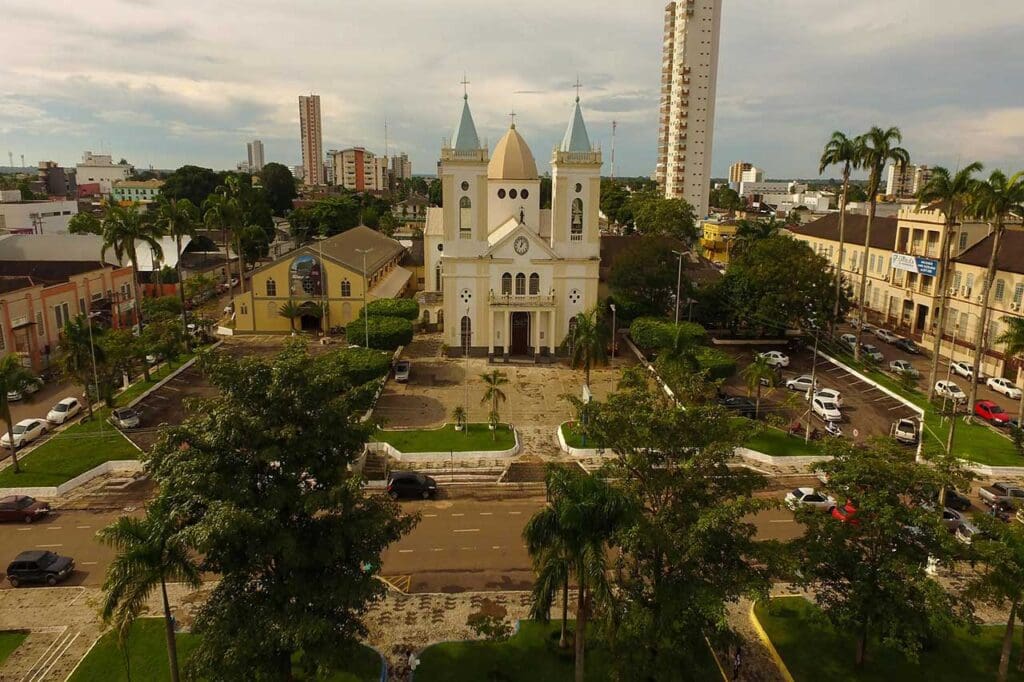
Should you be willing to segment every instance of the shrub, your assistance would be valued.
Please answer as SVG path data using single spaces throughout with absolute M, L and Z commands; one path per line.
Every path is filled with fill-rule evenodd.
M 360 385 L 384 376 L 389 372 L 391 363 L 390 354 L 384 351 L 359 347 L 341 349 L 331 354 L 331 359 L 336 362 L 340 371 L 348 375 L 353 385 Z
M 414 299 L 406 298 L 396 298 L 394 299 L 379 299 L 369 302 L 365 308 L 360 311 L 360 317 L 367 313 L 370 317 L 378 316 L 393 317 L 398 317 L 414 321 L 418 319 L 420 312 L 418 304 Z
M 372 316 L 351 321 L 346 328 L 346 336 L 349 343 L 361 345 L 365 344 L 366 329 L 368 326 L 369 347 L 384 350 L 393 350 L 402 345 L 406 345 L 412 340 L 413 332 L 411 321 L 405 318 L 381 316 Z
M 673 322 L 653 317 L 641 317 L 633 321 L 630 326 L 630 335 L 637 346 L 644 350 L 659 350 L 672 345 L 676 336 L 677 328 Z M 691 338 L 691 343 L 696 344 L 703 343 L 707 337 L 706 330 L 700 324 L 685 322 L 681 322 L 678 327 L 681 332 Z
M 724 352 L 716 348 L 710 347 L 700 347 L 694 352 L 701 370 L 706 373 L 707 377 L 712 380 L 719 379 L 726 379 L 732 376 L 736 371 L 736 360 Z

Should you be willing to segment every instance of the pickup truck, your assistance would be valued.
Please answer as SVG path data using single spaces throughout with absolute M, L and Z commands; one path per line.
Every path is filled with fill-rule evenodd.
M 1024 503 L 1024 488 L 1009 483 L 1001 482 L 997 482 L 987 487 L 982 487 L 979 491 L 979 497 L 988 504 L 995 504 L 1000 502 L 1004 502 L 1013 504 L 1020 503 Z

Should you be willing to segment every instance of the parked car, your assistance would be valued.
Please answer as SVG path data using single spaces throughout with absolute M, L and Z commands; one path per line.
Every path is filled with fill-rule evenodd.
M 897 375 L 908 374 L 914 378 L 920 378 L 920 373 L 909 361 L 898 359 L 890 362 L 889 367 L 890 371 Z
M 857 342 L 857 338 L 854 334 L 846 333 L 841 335 L 839 339 L 841 343 L 845 344 L 847 346 L 852 350 L 856 347 Z
M 1017 400 L 1021 399 L 1022 395 L 1021 389 L 1017 387 L 1008 379 L 1000 377 L 993 377 L 986 380 L 986 385 L 992 390 L 1002 394 L 1013 400 Z
M 7 399 L 12 402 L 21 400 L 25 397 L 33 394 L 39 391 L 42 386 L 42 381 L 37 379 L 33 381 L 28 382 L 22 390 L 11 390 L 7 392 Z
M 13 447 L 20 448 L 35 440 L 42 435 L 47 432 L 48 428 L 46 424 L 43 420 L 35 419 L 26 419 L 20 421 L 14 425 L 13 430 L 14 440 Z M 12 445 L 10 437 L 5 429 L 0 439 L 0 446 L 10 449 Z
M 855 525 L 859 525 L 859 521 L 856 517 L 857 509 L 850 501 L 848 501 L 842 505 L 838 505 L 832 508 L 831 512 L 831 516 L 837 520 L 844 523 L 850 523 Z
M 987 537 L 985 533 L 978 528 L 975 524 L 970 521 L 964 520 L 957 528 L 955 532 L 956 539 L 967 545 L 971 545 L 975 539 Z
M 984 503 L 991 504 L 1002 502 L 1019 503 L 1024 501 L 1024 488 L 1005 482 L 996 482 L 991 485 L 983 487 L 979 489 L 979 496 Z
M 718 404 L 747 418 L 754 419 L 757 410 L 755 402 L 749 398 L 741 396 L 721 395 L 718 400 Z
M 949 363 L 952 373 L 972 381 L 975 380 L 974 375 L 973 367 L 966 362 L 957 361 Z M 978 382 L 985 377 L 979 373 Z
M 974 411 L 975 415 L 983 419 L 996 426 L 1007 427 L 1010 420 L 1009 414 L 1001 407 L 992 401 L 986 400 L 980 400 L 975 402 Z
M 780 351 L 768 351 L 757 354 L 761 357 L 766 359 L 768 365 L 774 367 L 788 367 L 790 362 L 789 357 Z
M 879 363 L 884 362 L 884 356 L 877 347 L 871 344 L 862 344 L 861 349 L 861 354 Z
M 945 506 L 958 511 L 966 511 L 971 509 L 972 505 L 970 499 L 966 496 L 951 488 L 946 488 L 945 493 Z M 940 496 L 936 493 L 936 500 Z
M 815 397 L 819 397 L 828 400 L 830 400 L 835 403 L 837 407 L 842 408 L 843 406 L 843 399 L 841 394 L 837 389 L 826 388 L 815 391 Z
M 955 532 L 959 526 L 963 523 L 965 519 L 961 513 L 949 507 L 944 507 L 942 511 L 942 524 L 949 532 Z M 925 509 L 932 512 L 936 511 L 935 507 L 929 503 L 921 506 Z
M 806 392 L 810 389 L 813 383 L 814 387 L 817 388 L 818 384 L 816 379 L 812 381 L 811 375 L 802 375 L 786 381 L 785 385 L 788 389 L 797 391 Z
M 899 335 L 887 329 L 881 328 L 875 331 L 875 336 L 881 340 L 888 343 L 893 343 L 900 339 Z
M 49 504 L 40 502 L 29 496 L 23 495 L 13 495 L 0 498 L 0 521 L 22 521 L 26 523 L 30 523 L 49 514 L 51 510 Z
M 935 391 L 938 396 L 946 398 L 958 403 L 966 402 L 967 396 L 958 385 L 951 381 L 944 380 L 936 381 Z
M 873 334 L 879 327 L 867 322 L 862 322 L 856 318 L 852 318 L 848 320 L 851 327 L 855 329 L 858 329 L 862 327 L 864 332 L 871 333 Z
M 393 500 L 404 497 L 428 499 L 434 497 L 437 491 L 436 481 L 431 477 L 415 472 L 394 472 L 389 477 L 386 489 L 388 494 Z
M 892 345 L 911 354 L 920 354 L 921 352 L 920 348 L 915 343 L 912 339 L 901 337 Z
M 813 488 L 807 487 L 801 487 L 793 490 L 786 494 L 784 501 L 789 508 L 795 510 L 800 507 L 809 507 L 822 512 L 830 512 L 836 504 L 835 500 L 831 497 L 817 491 Z
M 137 428 L 141 422 L 138 412 L 131 408 L 115 408 L 111 413 L 109 420 L 114 426 L 120 429 L 130 429 Z
M 818 417 L 827 422 L 837 422 L 842 420 L 842 415 L 837 405 L 830 400 L 818 397 L 815 397 L 812 401 L 812 410 Z
M 61 425 L 81 412 L 81 404 L 78 399 L 71 397 L 66 397 L 53 406 L 46 416 L 46 420 L 51 423 Z
M 908 418 L 900 418 L 893 426 L 893 437 L 898 441 L 902 443 L 911 444 L 917 443 L 918 437 L 918 426 L 915 420 Z
M 395 381 L 401 383 L 408 382 L 411 369 L 411 362 L 407 360 L 399 360 L 395 366 L 394 373 Z
M 8 567 L 6 573 L 8 580 L 12 587 L 17 587 L 23 584 L 34 583 L 45 583 L 52 586 L 67 578 L 74 571 L 74 560 L 47 550 L 30 550 L 18 554 Z

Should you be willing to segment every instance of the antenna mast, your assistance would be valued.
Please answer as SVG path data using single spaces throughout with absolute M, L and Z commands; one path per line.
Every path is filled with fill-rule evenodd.
M 617 121 L 613 120 L 612 123 L 612 138 L 611 161 L 610 175 L 611 179 L 615 179 L 615 147 L 616 135 Z

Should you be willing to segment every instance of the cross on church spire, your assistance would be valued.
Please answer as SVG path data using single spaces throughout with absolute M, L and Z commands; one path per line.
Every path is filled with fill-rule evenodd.
M 507 115 L 510 117 L 511 121 L 511 128 L 515 129 L 515 116 L 517 115 L 513 107 L 513 110 Z
M 464 73 L 463 80 L 459 83 L 463 85 L 464 91 L 464 99 L 468 99 L 468 89 L 467 87 L 470 82 L 467 78 L 465 71 Z
M 577 74 L 576 82 L 575 82 L 574 86 L 576 90 L 576 102 L 579 102 L 580 96 L 580 90 L 582 86 L 579 80 L 579 74 Z

